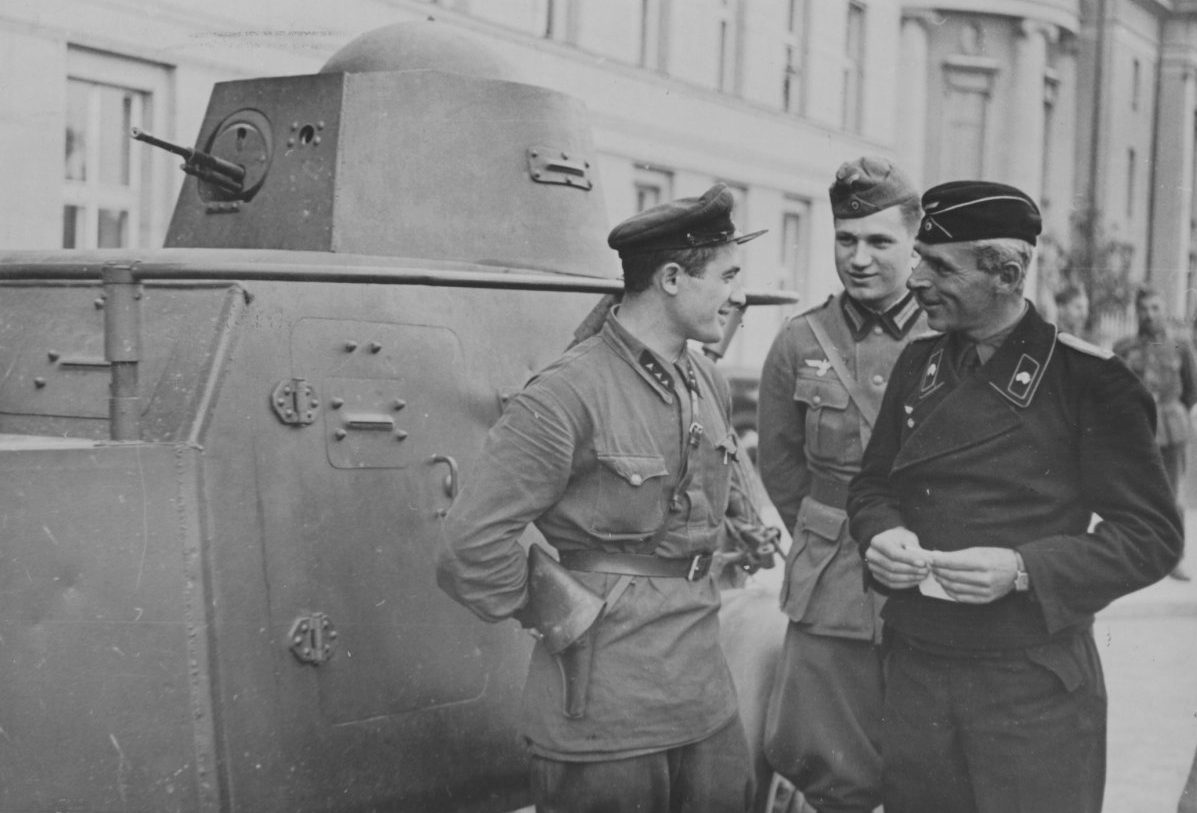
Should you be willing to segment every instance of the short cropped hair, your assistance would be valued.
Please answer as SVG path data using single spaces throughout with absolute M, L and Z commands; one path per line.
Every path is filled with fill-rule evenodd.
M 669 263 L 677 263 L 689 276 L 698 277 L 725 244 L 682 249 L 671 249 L 630 255 L 622 258 L 622 265 L 624 273 L 624 291 L 628 294 L 637 294 L 649 288 L 653 274 L 662 266 Z
M 1023 273 L 1018 285 L 1018 290 L 1021 291 L 1025 282 L 1027 271 L 1034 253 L 1034 247 L 1026 241 L 1018 238 L 1002 237 L 973 241 L 974 255 L 978 269 L 991 273 L 996 273 L 1008 263 L 1016 263 Z

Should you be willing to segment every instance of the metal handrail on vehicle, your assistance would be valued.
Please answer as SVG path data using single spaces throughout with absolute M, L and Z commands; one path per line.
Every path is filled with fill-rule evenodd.
M 111 364 L 110 437 L 114 442 L 141 439 L 138 370 L 141 352 L 140 283 L 147 281 L 246 281 L 385 284 L 610 294 L 622 292 L 622 281 L 606 277 L 590 277 L 439 260 L 370 257 L 319 252 L 219 249 L 167 249 L 144 252 L 132 259 L 127 251 L 0 252 L 0 281 L 63 281 L 100 280 L 105 293 L 104 324 L 105 359 Z M 781 305 L 797 303 L 798 297 L 789 291 L 745 290 L 747 305 Z

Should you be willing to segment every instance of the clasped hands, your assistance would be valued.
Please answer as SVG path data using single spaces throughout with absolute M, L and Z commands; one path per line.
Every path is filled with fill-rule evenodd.
M 1012 590 L 1018 569 L 1017 557 L 1013 549 L 994 547 L 975 547 L 951 552 L 926 550 L 921 547 L 916 534 L 904 527 L 894 527 L 874 536 L 866 552 L 865 561 L 875 579 L 891 589 L 905 589 L 916 587 L 931 574 L 951 598 L 963 603 L 984 604 L 997 600 Z

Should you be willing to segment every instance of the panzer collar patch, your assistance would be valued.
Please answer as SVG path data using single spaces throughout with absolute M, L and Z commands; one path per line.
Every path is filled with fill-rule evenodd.
M 991 382 L 1005 397 L 1019 407 L 1025 407 L 1029 405 L 1041 380 L 1046 365 L 1024 352 L 1020 358 L 1004 389 L 999 389 L 997 382 Z
M 944 352 L 943 347 L 932 353 L 924 370 L 920 390 L 920 397 L 925 397 L 942 385 L 940 378 L 940 374 L 942 367 L 942 360 Z

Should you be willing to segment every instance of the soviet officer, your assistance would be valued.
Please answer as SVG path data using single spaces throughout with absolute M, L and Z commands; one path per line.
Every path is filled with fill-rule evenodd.
M 1131 371 L 1110 353 L 1054 329 L 1022 295 L 1041 222 L 1037 206 L 1023 191 L 997 182 L 959 181 L 933 187 L 922 196 L 924 215 L 916 248 L 921 258 L 908 283 L 927 313 L 929 326 L 944 335 L 913 341 L 898 357 L 860 473 L 849 486 L 848 515 L 873 580 L 890 595 L 885 606 L 886 684 L 882 733 L 885 813 L 1092 813 L 1102 807 L 1106 752 L 1106 694 L 1092 628 L 1095 613 L 1117 598 L 1161 579 L 1176 564 L 1182 544 L 1181 518 L 1171 497 L 1154 437 L 1155 410 L 1150 396 Z
M 598 334 L 582 341 L 534 378 L 506 407 L 444 523 L 437 578 L 445 591 L 487 621 L 528 617 L 528 566 L 519 537 L 534 522 L 575 580 L 607 603 L 589 638 L 592 654 L 587 697 L 579 709 L 564 706 L 562 672 L 542 641 L 534 649 L 525 688 L 523 733 L 532 754 L 532 792 L 539 811 L 745 811 L 753 792 L 748 753 L 732 681 L 718 638 L 719 593 L 708 571 L 724 516 L 737 446 L 730 419 L 730 388 L 713 364 L 687 342 L 718 342 L 732 310 L 745 304 L 740 282 L 741 244 L 760 234 L 740 235 L 732 222 L 733 196 L 721 183 L 702 195 L 656 206 L 617 225 L 608 238 L 623 264 L 625 294 Z
M 772 766 L 803 792 L 807 801 L 820 811 L 872 811 L 881 801 L 881 761 L 878 751 L 882 695 L 879 609 L 883 599 L 863 590 L 863 566 L 854 543 L 849 539 L 845 508 L 849 480 L 858 471 L 894 361 L 912 336 L 927 332 L 920 306 L 905 285 L 914 261 L 913 245 L 920 218 L 919 192 L 903 172 L 885 158 L 863 157 L 840 167 L 829 190 L 835 230 L 835 262 L 843 290 L 814 309 L 787 321 L 773 343 L 763 367 L 759 400 L 759 458 L 763 483 L 793 536 L 780 602 L 790 621 L 767 717 L 766 753 Z

